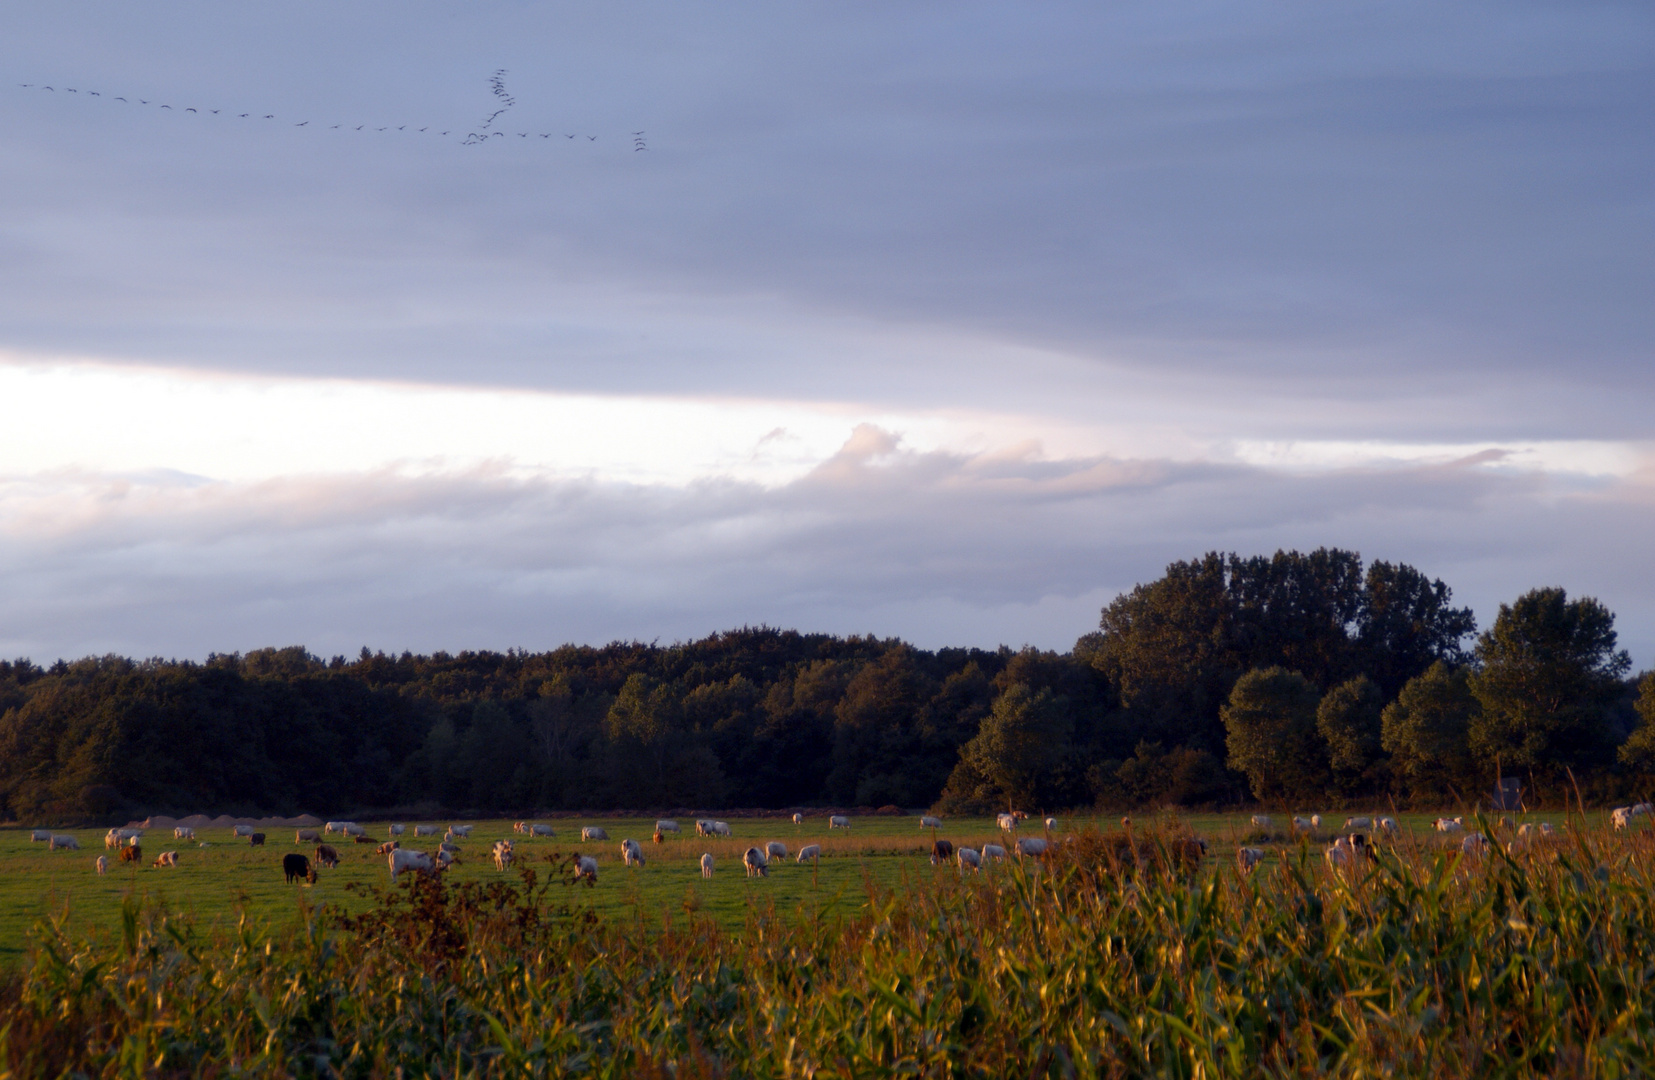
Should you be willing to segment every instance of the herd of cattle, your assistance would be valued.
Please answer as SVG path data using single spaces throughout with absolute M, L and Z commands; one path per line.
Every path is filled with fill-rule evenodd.
M 284 854 L 282 867 L 288 883 L 317 881 L 317 869 L 337 867 L 340 851 L 327 840 L 336 834 L 340 843 L 375 845 L 375 854 L 385 857 L 393 883 L 404 872 L 440 873 L 459 859 L 461 840 L 470 840 L 475 825 L 412 825 L 413 837 L 440 837 L 434 853 L 400 846 L 410 826 L 392 822 L 385 842 L 369 836 L 365 827 L 353 821 L 328 821 L 322 829 L 300 828 L 295 833 L 294 844 L 314 844 L 314 859 L 301 854 Z M 1009 856 L 1040 857 L 1049 852 L 1058 819 L 1044 818 L 1045 836 L 1016 835 L 1028 815 L 1016 811 L 997 815 L 997 827 L 1009 836 L 1009 846 L 986 842 L 978 848 L 964 847 L 934 836 L 943 823 L 939 817 L 922 815 L 919 828 L 934 830 L 930 858 L 933 865 L 951 862 L 971 871 Z M 1374 847 L 1369 835 L 1392 837 L 1400 831 L 1396 819 L 1388 816 L 1352 816 L 1325 851 L 1326 861 L 1335 868 L 1345 868 L 1373 855 Z M 775 840 L 746 848 L 741 861 L 748 877 L 766 877 L 772 865 L 790 856 L 786 843 Z M 110 828 L 104 844 L 122 862 L 141 863 L 143 828 Z M 1550 823 L 1519 824 L 1508 847 L 1551 838 L 1557 833 Z M 1640 803 L 1612 810 L 1611 823 L 1615 832 L 1625 830 L 1635 818 L 1655 813 L 1655 804 Z M 75 836 L 34 829 L 30 840 L 47 843 L 49 850 L 80 850 Z M 513 838 L 497 840 L 489 850 L 497 869 L 507 871 L 517 855 Z M 695 822 L 696 837 L 731 838 L 729 823 L 704 818 Z M 628 837 L 619 844 L 624 866 L 641 867 L 646 862 L 642 844 Z M 1251 871 L 1266 858 L 1263 847 L 1241 846 L 1236 859 L 1242 871 Z M 599 864 L 592 856 L 576 856 L 575 879 L 596 884 Z M 554 837 L 552 825 L 517 821 L 512 831 L 530 839 Z M 1459 844 L 1468 856 L 1486 853 L 1491 840 L 1481 832 L 1465 834 Z M 1322 830 L 1322 816 L 1291 817 L 1293 833 L 1313 836 Z M 682 831 L 676 820 L 656 820 L 652 838 L 657 845 Z M 263 847 L 267 836 L 248 825 L 235 825 L 232 836 Z M 1442 834 L 1466 833 L 1463 818 L 1437 818 L 1433 829 Z M 815 862 L 823 855 L 820 843 L 801 846 L 794 857 L 797 863 Z M 608 831 L 598 825 L 580 828 L 581 842 L 609 841 Z M 155 868 L 178 867 L 178 850 L 161 851 L 151 863 Z M 714 857 L 704 852 L 698 860 L 703 878 L 713 877 Z M 196 841 L 195 829 L 180 825 L 173 830 L 174 840 Z M 835 814 L 828 819 L 828 829 L 850 829 L 851 819 Z M 1267 830 L 1273 825 L 1269 814 L 1252 815 L 1251 826 Z M 108 855 L 96 858 L 96 873 L 105 874 L 109 865 Z M 803 825 L 803 814 L 793 814 L 794 825 Z

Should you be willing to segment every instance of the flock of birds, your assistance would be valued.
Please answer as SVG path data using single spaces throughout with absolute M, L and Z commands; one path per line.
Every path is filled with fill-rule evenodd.
M 460 145 L 477 146 L 514 136 L 523 140 L 537 138 L 551 140 L 559 136 L 570 141 L 599 142 L 600 135 L 584 133 L 517 131 L 500 130 L 499 120 L 517 103 L 505 86 L 506 69 L 497 69 L 488 80 L 497 108 L 474 129 L 444 128 L 440 125 L 324 123 L 306 119 L 295 122 L 272 113 L 189 106 L 179 108 L 155 99 L 111 94 L 83 88 L 33 83 L 18 83 L 20 88 L 52 93 L 74 94 L 84 99 L 98 98 L 105 102 L 150 107 L 180 115 L 193 114 L 198 117 L 278 122 L 291 127 L 346 132 L 400 133 L 426 135 L 436 138 L 457 138 Z M 649 151 L 645 130 L 631 132 L 633 152 Z

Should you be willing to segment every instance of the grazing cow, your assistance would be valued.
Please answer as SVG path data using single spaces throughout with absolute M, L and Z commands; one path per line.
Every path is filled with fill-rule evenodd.
M 179 826 L 174 828 L 174 835 L 175 839 L 182 839 L 195 840 L 196 838 L 194 829 L 186 826 Z
M 97 874 L 101 875 L 105 875 L 108 865 L 107 856 L 101 855 L 96 860 L 95 866 Z
M 938 865 L 947 861 L 953 857 L 954 849 L 951 841 L 939 839 L 933 841 L 932 853 L 930 859 L 932 865 Z
M 283 868 L 287 884 L 292 884 L 301 878 L 310 884 L 315 884 L 317 877 L 316 870 L 305 856 L 294 853 L 290 853 L 283 856 Z
M 388 826 L 388 836 L 392 838 L 403 836 L 406 832 L 406 824 L 394 823 Z
M 799 812 L 795 812 L 792 816 L 793 823 L 796 825 L 802 825 L 804 821 L 804 815 Z
M 1057 830 L 1059 825 L 1058 820 L 1054 817 L 1047 817 L 1044 822 L 1044 828 L 1048 831 L 1053 831 Z
M 940 828 L 942 823 L 940 818 L 928 815 L 923 815 L 920 819 L 919 823 L 921 828 Z
M 339 856 L 337 850 L 330 845 L 320 844 L 315 849 L 315 859 L 318 865 L 324 868 L 336 868 L 339 862 Z
M 1271 824 L 1271 817 L 1267 814 L 1257 814 L 1251 816 L 1251 824 L 1256 827 L 1261 828 L 1269 828 Z
M 748 877 L 756 876 L 767 877 L 768 863 L 763 853 L 757 847 L 749 847 L 744 854 L 743 859 L 744 866 Z
M 436 836 L 438 832 L 438 827 L 434 825 L 416 825 L 414 831 L 415 837 L 428 836 Z
M 422 851 L 398 848 L 389 853 L 387 860 L 392 882 L 395 883 L 400 873 L 406 871 L 434 872 L 436 868 L 435 862 L 431 856 Z
M 708 819 L 698 819 L 696 823 L 696 836 L 713 836 L 711 828 L 712 822 Z
M 529 835 L 532 837 L 552 837 L 554 833 L 552 826 L 545 824 L 531 824 L 529 827 Z
M 1399 830 L 1398 822 L 1393 818 L 1388 816 L 1384 816 L 1377 819 L 1375 823 L 1375 828 L 1379 831 L 1391 835 L 1396 834 Z
M 1436 832 L 1448 834 L 1463 831 L 1463 824 L 1461 819 L 1457 817 L 1453 819 L 1448 819 L 1440 818 L 1435 821 L 1434 825 Z
M 474 828 L 474 825 L 450 825 L 448 829 L 449 835 L 469 839 Z
M 982 858 L 1000 860 L 1006 856 L 1006 850 L 1003 846 L 996 844 L 984 844 L 981 850 L 981 854 Z
M 998 827 L 1003 831 L 1008 832 L 1014 832 L 1017 826 L 1017 816 L 1013 813 L 999 813 L 996 818 Z
M 439 854 L 445 854 L 451 857 L 460 853 L 460 847 L 445 840 L 439 843 Z
M 158 855 L 153 865 L 156 868 L 169 867 L 176 868 L 178 864 L 178 851 L 165 851 Z
M 1045 838 L 1035 837 L 1022 837 L 1017 839 L 1015 846 L 1018 856 L 1042 856 L 1048 851 L 1048 842 Z
M 438 871 L 444 870 L 458 862 L 458 851 L 449 849 L 440 849 L 437 854 L 435 859 Z
M 312 843 L 318 843 L 322 841 L 323 837 L 322 833 L 314 829 L 301 829 L 296 831 L 295 844 Z
M 232 827 L 232 836 L 237 838 L 252 836 L 255 830 L 252 825 L 239 824 Z
M 623 864 L 630 867 L 635 865 L 641 867 L 645 864 L 641 846 L 633 839 L 624 839 L 621 843 L 621 849 L 623 857 Z
M 786 846 L 783 842 L 777 841 L 771 841 L 766 846 L 766 853 L 768 858 L 773 859 L 784 859 L 788 857 L 788 851 Z
M 966 847 L 957 848 L 956 856 L 962 870 L 968 866 L 975 870 L 981 870 L 981 856 L 976 850 Z
M 264 846 L 266 838 L 265 834 L 261 832 L 254 832 L 249 835 L 250 846 Z
M 714 858 L 710 853 L 704 853 L 700 859 L 701 874 L 704 879 L 710 879 L 713 875 Z
M 49 842 L 52 835 L 49 830 L 33 830 L 31 833 L 31 842 Z
M 1621 831 L 1627 828 L 1631 819 L 1631 807 L 1619 807 L 1611 811 L 1611 822 L 1614 831 Z
M 113 828 L 105 835 L 106 848 L 118 848 L 124 843 L 129 843 L 142 836 L 143 830 L 135 828 Z
M 329 821 L 324 824 L 323 830 L 324 834 L 332 834 L 336 832 L 344 833 L 345 828 L 350 822 L 340 821 Z
M 832 815 L 829 819 L 829 829 L 842 828 L 848 829 L 852 826 L 849 817 L 841 815 Z
M 664 837 L 662 832 L 657 828 L 652 835 L 652 843 L 659 845 L 664 843 Z
M 1538 827 L 1538 831 L 1542 837 L 1550 837 L 1554 835 L 1556 830 L 1552 824 L 1545 822 L 1541 822 Z
M 1361 828 L 1372 828 L 1372 821 L 1371 817 L 1364 816 L 1347 818 L 1344 825 L 1345 830 Z
M 513 832 L 519 834 L 526 834 L 527 830 L 527 823 L 523 822 L 515 822 L 512 826 Z
M 50 835 L 48 842 L 48 850 L 79 850 L 80 846 L 75 836 L 64 834 Z
M 1341 837 L 1326 849 L 1325 856 L 1326 860 L 1331 867 L 1338 869 L 1346 868 L 1354 864 L 1355 858 L 1354 846 L 1349 839 Z
M 349 836 L 357 839 L 361 839 L 367 836 L 366 830 L 363 826 L 353 823 L 347 823 L 346 827 L 342 830 L 343 835 Z
M 382 843 L 376 848 L 376 855 L 387 855 L 392 851 L 399 849 L 401 843 L 395 840 L 391 840 Z
M 1461 849 L 1464 854 L 1476 857 L 1485 854 L 1489 847 L 1489 840 L 1481 833 L 1469 833 L 1462 840 Z
M 576 856 L 576 866 L 575 881 L 588 880 L 594 885 L 598 882 L 598 865 L 594 857 L 586 856 Z
M 134 844 L 120 849 L 120 858 L 122 862 L 127 862 L 138 863 L 142 858 L 141 846 Z
M 513 850 L 510 841 L 503 840 L 498 842 L 493 846 L 492 853 L 495 864 L 501 872 L 508 870 L 513 859 Z
M 1291 820 L 1294 829 L 1300 831 L 1311 831 L 1313 828 L 1312 822 L 1306 818 L 1295 816 Z
M 728 838 L 732 836 L 730 826 L 726 822 L 714 820 L 711 824 L 712 835 Z
M 668 832 L 676 834 L 680 833 L 681 829 L 677 821 L 669 819 L 662 819 L 655 822 L 655 830 L 661 832 Z
M 802 846 L 797 855 L 796 861 L 801 864 L 808 859 L 812 861 L 819 860 L 821 853 L 821 847 L 818 843 Z
M 1310 820 L 1313 829 L 1320 830 L 1322 823 L 1322 817 L 1318 814 L 1312 814 Z
M 1237 852 L 1237 863 L 1240 870 L 1249 873 L 1263 860 L 1265 853 L 1263 849 L 1255 847 L 1240 847 Z
M 608 835 L 605 829 L 595 826 L 583 827 L 581 837 L 582 841 L 600 841 L 609 839 Z

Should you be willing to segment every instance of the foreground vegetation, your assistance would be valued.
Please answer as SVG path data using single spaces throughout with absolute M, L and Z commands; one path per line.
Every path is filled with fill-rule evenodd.
M 289 930 L 247 919 L 214 933 L 165 908 L 129 900 L 111 940 L 87 944 L 60 922 L 43 926 L 31 964 L 0 990 L 0 1074 L 309 1075 L 871 1076 L 1648 1075 L 1655 1066 L 1655 962 L 1644 955 L 1655 928 L 1655 842 L 1573 827 L 1555 842 L 1473 857 L 1413 833 L 1354 873 L 1329 869 L 1318 845 L 1282 843 L 1269 863 L 1247 876 L 1229 859 L 1202 858 L 1179 829 L 1084 834 L 1047 863 L 1008 864 L 970 877 L 914 861 L 904 882 L 866 881 L 854 908 L 782 907 L 755 897 L 736 928 L 674 907 L 604 917 L 581 907 L 566 865 L 535 864 L 518 878 L 417 880 L 365 895 L 352 910 L 319 905 Z

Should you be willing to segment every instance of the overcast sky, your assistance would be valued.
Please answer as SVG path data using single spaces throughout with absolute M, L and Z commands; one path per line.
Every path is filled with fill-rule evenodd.
M 1646 4 L 796 3 L 292 2 L 279 5 L 62 0 L 5 6 L 0 45 L 0 653 L 46 661 L 98 652 L 181 657 L 298 643 L 322 654 L 684 639 L 747 623 L 904 637 L 923 645 L 1070 647 L 1114 594 L 1204 551 L 1342 546 L 1441 576 L 1487 626 L 1501 602 L 1544 584 L 1607 602 L 1638 667 L 1655 665 L 1649 537 L 1655 533 L 1655 9 Z

